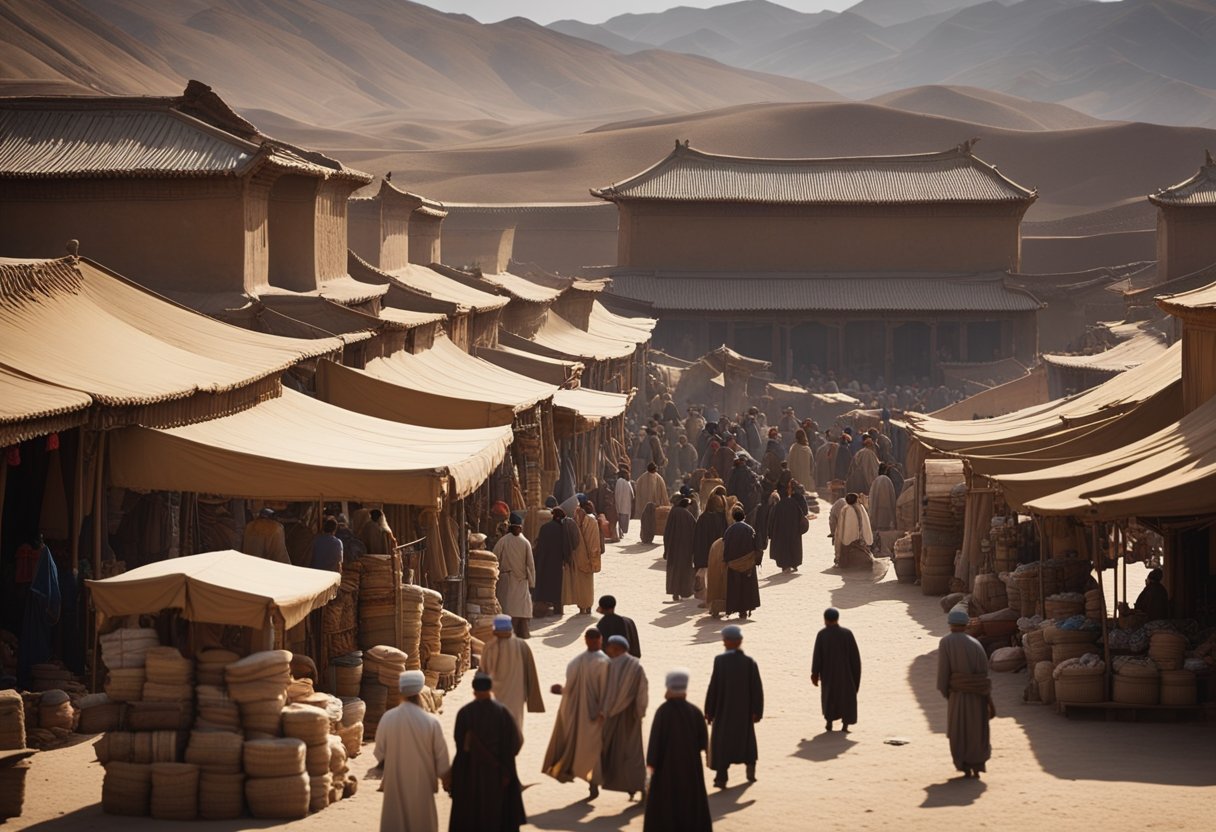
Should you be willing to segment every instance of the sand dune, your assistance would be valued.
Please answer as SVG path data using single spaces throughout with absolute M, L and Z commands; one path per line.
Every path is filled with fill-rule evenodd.
M 1066 130 L 1102 125 L 1103 121 L 1062 105 L 1039 102 L 973 87 L 935 86 L 921 86 L 902 90 L 873 98 L 869 102 L 910 112 L 944 117 L 1012 130 Z

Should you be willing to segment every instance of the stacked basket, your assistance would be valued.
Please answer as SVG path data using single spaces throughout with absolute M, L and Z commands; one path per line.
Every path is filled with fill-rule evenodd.
M 329 737 L 330 721 L 326 711 L 310 705 L 292 704 L 284 707 L 282 720 L 284 737 L 301 740 L 305 745 L 305 768 L 310 783 L 310 811 L 320 811 L 328 806 L 332 777 L 330 771 L 330 748 Z
M 1118 703 L 1140 705 L 1155 705 L 1159 704 L 1160 690 L 1159 669 L 1153 661 L 1146 657 L 1121 656 L 1114 660 L 1114 674 L 1112 686 L 1112 700 Z
M 337 696 L 344 698 L 358 696 L 363 674 L 363 660 L 361 651 L 356 651 L 338 656 L 331 660 L 328 671 L 332 677 L 332 683 L 331 688 Z
M 196 658 L 196 684 L 201 685 L 223 686 L 225 682 L 225 670 L 228 665 L 238 661 L 241 657 L 236 653 L 225 649 L 214 648 L 201 651 Z
M 292 654 L 281 650 L 258 652 L 227 666 L 225 672 L 229 698 L 239 705 L 242 725 L 247 738 L 278 737 L 281 732 L 281 711 L 286 702 L 286 689 L 291 682 L 290 665 Z
M 1178 633 L 1167 630 L 1156 630 L 1150 637 L 1149 656 L 1160 670 L 1174 671 L 1182 668 L 1188 641 L 1186 637 Z
M 501 611 L 497 596 L 497 583 L 499 575 L 499 566 L 497 557 L 490 551 L 479 549 L 469 551 L 466 573 L 467 598 L 465 611 L 471 621 L 483 617 L 492 617 Z
M 357 563 L 360 571 L 358 646 L 365 650 L 378 644 L 394 643 L 397 636 L 396 608 L 399 581 L 395 577 L 392 557 L 368 555 L 358 559 Z
M 1043 638 L 1051 650 L 1051 660 L 1056 666 L 1068 659 L 1080 657 L 1095 650 L 1094 643 L 1099 634 L 1098 630 L 1069 630 L 1061 629 L 1053 625 L 1048 625 L 1042 629 Z
M 363 740 L 366 705 L 363 700 L 356 697 L 343 698 L 343 713 L 337 733 L 343 744 L 348 758 L 353 758 L 360 753 Z
M 442 677 L 435 687 L 445 690 L 451 690 L 457 686 L 462 676 L 471 667 L 471 630 L 467 620 L 444 609 L 441 614 L 441 655 L 450 656 L 454 659 L 452 675 Z
M 188 763 L 163 762 L 151 764 L 150 813 L 152 817 L 161 820 L 194 820 L 198 817 L 199 797 L 199 767 Z
M 186 762 L 196 765 L 200 771 L 198 783 L 198 815 L 207 820 L 233 819 L 242 816 L 244 807 L 244 775 L 242 769 L 243 748 L 244 742 L 242 734 L 232 731 L 204 731 L 196 730 L 192 733 L 185 755 Z
M 1055 699 L 1061 703 L 1096 703 L 1104 700 L 1104 686 L 1105 664 L 1094 656 L 1095 661 L 1085 662 L 1084 659 L 1072 659 L 1058 665 L 1053 672 Z
M 145 680 L 141 700 L 147 702 L 192 703 L 194 696 L 194 664 L 192 660 L 184 658 L 175 647 L 155 647 L 148 650 L 145 655 Z
M 1193 706 L 1197 704 L 1198 698 L 1197 678 L 1195 673 L 1187 670 L 1164 670 L 1160 670 L 1160 704 L 1172 706 Z
M 426 685 L 433 688 L 437 686 L 438 673 L 429 668 L 429 657 L 442 653 L 442 626 L 443 600 L 442 594 L 437 591 L 426 588 L 422 588 L 424 606 L 423 607 L 419 649 L 419 660 L 426 676 Z
M 1103 603 L 1103 596 L 1101 590 L 1095 589 L 1084 593 L 1085 603 L 1084 613 L 1087 619 L 1100 622 L 1106 615 Z
M 194 728 L 201 730 L 228 731 L 239 732 L 242 728 L 239 706 L 230 698 L 222 685 L 210 684 L 199 684 L 196 688 L 197 716 Z
M 307 747 L 303 741 L 294 738 L 248 740 L 243 747 L 243 764 L 246 775 L 245 796 L 251 813 L 255 818 L 288 820 L 304 818 L 308 814 L 311 796 L 310 782 L 306 770 Z
M 102 801 L 103 811 L 108 814 L 135 816 L 148 816 L 150 807 L 151 777 L 151 765 L 118 761 L 112 761 L 105 766 L 102 791 Z
M 949 591 L 950 582 L 955 573 L 955 555 L 963 540 L 963 526 L 952 500 L 952 489 L 965 482 L 962 463 L 956 460 L 928 460 L 925 464 L 926 497 L 922 519 L 922 543 L 921 580 L 922 592 L 926 595 L 943 596 Z
M 414 585 L 405 585 L 400 588 L 402 629 L 402 643 L 397 646 L 407 654 L 407 670 L 421 670 L 420 648 L 423 614 L 425 603 L 425 596 L 422 588 Z

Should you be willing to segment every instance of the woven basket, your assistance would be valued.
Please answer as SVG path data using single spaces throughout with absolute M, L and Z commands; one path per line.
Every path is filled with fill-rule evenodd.
M 150 808 L 151 778 L 151 766 L 146 764 L 138 764 L 119 762 L 110 762 L 105 768 L 102 791 L 102 803 L 103 811 L 108 814 L 132 816 L 147 816 Z
M 311 793 L 309 778 L 306 774 L 301 773 L 294 776 L 265 778 L 248 778 L 245 783 L 245 796 L 250 812 L 254 818 L 291 820 L 304 818 L 308 815 Z
M 1065 643 L 1051 645 L 1051 659 L 1053 663 L 1057 665 L 1070 658 L 1079 658 L 1085 654 L 1094 652 L 1095 648 L 1092 643 Z
M 185 754 L 185 761 L 198 766 L 202 770 L 210 773 L 227 774 L 236 774 L 241 772 L 244 738 L 242 734 L 233 732 L 215 732 L 194 730 L 191 734 Z
M 174 685 L 193 684 L 194 669 L 193 660 L 184 658 L 175 647 L 155 647 L 148 650 L 145 655 L 145 668 L 147 681 L 165 685 Z
M 1160 702 L 1160 688 L 1158 678 L 1150 676 L 1129 676 L 1117 673 L 1113 677 L 1112 692 L 1113 701 L 1126 704 L 1155 705 Z
M 244 794 L 245 774 L 223 774 L 204 770 L 200 773 L 198 794 L 199 802 L 198 817 L 207 820 L 227 820 L 239 818 L 244 812 Z
M 1041 702 L 1045 704 L 1053 704 L 1055 700 L 1055 690 L 1053 674 L 1053 664 L 1049 661 L 1040 661 L 1034 665 L 1034 676 Z
M 22 816 L 25 791 L 25 780 L 31 764 L 24 760 L 0 769 L 0 821 L 9 818 Z
M 1148 655 L 1162 670 L 1177 670 L 1181 669 L 1188 643 L 1186 637 L 1176 633 L 1165 631 L 1159 631 L 1151 634 Z
M 348 758 L 354 758 L 360 753 L 363 741 L 364 729 L 363 723 L 356 723 L 353 725 L 339 728 L 337 734 L 341 739 L 345 748 Z
M 109 669 L 104 687 L 107 694 L 113 701 L 136 701 L 140 699 L 146 679 L 146 674 L 143 667 L 122 669 Z
M 330 729 L 330 721 L 327 712 L 311 705 L 299 704 L 291 704 L 282 709 L 282 731 L 284 736 L 300 739 L 310 746 L 325 742 Z
M 108 702 L 81 709 L 77 729 L 80 734 L 94 734 L 115 730 L 121 725 L 125 704 L 118 702 Z
M 328 739 L 306 747 L 306 761 L 305 770 L 311 776 L 317 776 L 329 772 L 331 754 Z
M 129 702 L 126 716 L 126 727 L 135 731 L 164 731 L 187 730 L 192 727 L 194 715 L 192 702 Z
M 246 775 L 251 778 L 266 779 L 278 779 L 303 774 L 305 769 L 306 745 L 298 739 L 284 738 L 247 741 L 244 745 L 243 754 L 243 765 Z
M 1054 682 L 1054 693 L 1057 701 L 1063 703 L 1076 703 L 1080 704 L 1101 702 L 1104 697 L 1104 670 L 1091 668 L 1066 668 Z
M 1160 704 L 1174 706 L 1192 706 L 1198 703 L 1197 680 L 1195 673 L 1184 670 L 1162 670 L 1160 674 Z
M 1051 652 L 1045 640 L 1042 630 L 1030 630 L 1023 638 L 1023 647 L 1028 665 L 1035 668 L 1040 662 L 1049 661 L 1051 657 Z
M 275 677 L 285 672 L 290 673 L 292 654 L 285 650 L 271 650 L 258 652 L 230 664 L 225 668 L 225 675 L 229 684 L 236 682 L 246 682 L 264 678 Z
M 244 702 L 239 705 L 241 717 L 241 725 L 246 732 L 254 732 L 278 736 L 282 735 L 282 712 L 285 702 L 284 696 L 265 700 Z
M 183 763 L 156 763 L 151 766 L 151 788 L 150 811 L 152 817 L 161 820 L 193 820 L 197 817 L 198 802 L 199 766 Z
M 328 772 L 319 776 L 313 776 L 309 778 L 310 788 L 310 799 L 309 812 L 315 812 L 321 811 L 328 807 L 330 795 L 333 783 L 333 776 Z
M 440 673 L 451 673 L 455 671 L 457 666 L 458 660 L 456 656 L 445 654 L 437 654 L 432 656 L 428 659 L 426 669 L 431 672 Z
M 1085 601 L 1054 600 L 1049 597 L 1044 603 L 1045 617 L 1055 619 L 1064 619 L 1076 615 L 1082 614 L 1085 609 Z
M 1047 626 L 1042 629 L 1043 636 L 1046 643 L 1053 646 L 1059 644 L 1091 644 L 1097 639 L 1099 632 L 1095 630 L 1066 630 L 1053 626 Z
M 337 666 L 334 670 L 334 683 L 337 696 L 352 696 L 357 695 L 362 675 L 362 661 L 358 665 L 350 666 Z
M 188 683 L 180 684 L 167 684 L 149 681 L 144 684 L 141 701 L 180 702 L 192 701 L 194 694 L 194 686 Z

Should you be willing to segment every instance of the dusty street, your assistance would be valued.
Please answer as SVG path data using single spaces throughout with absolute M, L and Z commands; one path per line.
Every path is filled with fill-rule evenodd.
M 760 754 L 757 783 L 747 786 L 737 766 L 729 789 L 710 793 L 716 829 L 940 829 L 944 828 L 1169 829 L 1211 829 L 1211 807 L 1216 788 L 1216 724 L 1131 724 L 1065 720 L 1046 707 L 1020 703 L 1027 674 L 993 674 L 998 717 L 993 726 L 994 755 L 983 781 L 958 780 L 952 767 L 944 731 L 945 703 L 934 688 L 936 642 L 946 629 L 938 601 L 888 576 L 878 583 L 831 572 L 825 514 L 810 525 L 801 572 L 786 576 L 766 561 L 761 579 L 762 607 L 745 626 L 744 649 L 759 662 L 765 685 L 767 714 L 758 727 Z M 665 671 L 680 664 L 693 670 L 689 699 L 701 705 L 722 623 L 703 616 L 693 600 L 673 604 L 665 594 L 661 548 L 636 543 L 636 526 L 624 545 L 610 546 L 595 591 L 616 594 L 620 613 L 634 618 L 641 632 L 643 663 L 650 677 L 651 713 L 660 702 Z M 57 832 L 92 829 L 150 830 L 174 825 L 157 821 L 103 816 L 99 808 L 102 772 L 88 743 L 36 756 L 28 783 L 25 816 L 7 826 Z M 606 792 L 589 804 L 582 784 L 561 785 L 538 773 L 559 698 L 545 694 L 548 713 L 528 716 L 526 744 L 519 761 L 525 804 L 533 827 L 554 830 L 641 830 L 643 813 L 622 794 Z M 809 683 L 809 652 L 823 609 L 831 604 L 841 609 L 841 624 L 855 631 L 864 660 L 859 723 L 850 735 L 824 734 L 816 690 Z M 581 649 L 580 633 L 596 619 L 571 616 L 534 627 L 532 643 L 544 687 L 563 680 L 563 665 Z M 356 797 L 288 827 L 295 829 L 377 828 L 381 801 L 369 782 Z M 457 709 L 471 698 L 468 680 L 447 699 L 442 719 L 449 738 Z M 272 827 L 278 824 L 249 820 L 192 824 L 191 829 L 231 830 Z M 438 795 L 441 827 L 446 828 L 449 798 Z M 360 774 L 372 764 L 369 747 L 354 763 Z

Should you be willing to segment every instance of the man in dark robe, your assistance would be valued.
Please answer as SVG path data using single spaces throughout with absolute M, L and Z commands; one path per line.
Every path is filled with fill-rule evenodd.
M 708 497 L 705 508 L 696 521 L 693 543 L 693 557 L 694 567 L 699 570 L 707 568 L 709 559 L 709 549 L 713 542 L 722 537 L 728 525 L 726 511 L 726 498 L 725 489 L 719 485 Z
M 761 490 L 759 477 L 748 467 L 745 458 L 737 457 L 726 484 L 728 494 L 737 498 L 744 510 L 746 516 L 753 516 L 753 512 L 759 506 Z
M 780 501 L 780 490 L 789 479 L 787 471 L 784 478 L 778 479 L 776 484 L 766 476 L 761 482 L 761 498 L 755 516 L 754 528 L 756 532 L 757 550 L 762 551 L 767 550 L 769 543 L 769 533 L 771 526 L 771 513 Z
M 811 674 L 812 684 L 821 688 L 821 704 L 827 731 L 833 731 L 833 722 L 838 719 L 842 721 L 842 730 L 847 733 L 850 725 L 857 723 L 857 693 L 859 689 L 861 676 L 861 658 L 855 639 L 851 631 L 839 625 L 839 611 L 829 607 L 824 614 L 825 627 L 818 633 L 814 647 Z
M 1146 577 L 1145 587 L 1138 595 L 1134 606 L 1131 610 L 1127 610 L 1125 602 L 1122 606 L 1122 611 L 1126 613 L 1134 612 L 1145 615 L 1148 621 L 1155 621 L 1169 618 L 1169 595 L 1162 582 L 1163 574 L 1162 569 L 1152 569 Z
M 759 427 L 757 420 L 757 408 L 751 408 L 743 423 L 743 430 L 745 441 L 745 447 L 752 456 L 757 457 L 761 454 L 763 445 Z
M 623 636 L 629 643 L 628 652 L 636 658 L 641 658 L 640 644 L 635 623 L 632 619 L 616 613 L 617 600 L 611 595 L 604 595 L 599 600 L 597 611 L 602 616 L 596 625 L 604 639 L 609 639 L 615 635 Z
M 652 773 L 645 809 L 644 832 L 711 832 L 712 822 L 701 766 L 701 753 L 707 749 L 708 741 L 705 717 L 700 710 L 686 699 L 689 676 L 686 670 L 673 670 L 667 674 L 665 702 L 655 711 L 649 737 L 646 762 Z
M 731 476 L 732 468 L 737 457 L 736 453 L 725 444 L 722 444 L 714 451 L 710 460 L 710 464 L 717 472 L 720 478 L 725 479 Z
M 786 482 L 785 488 L 780 500 L 772 510 L 768 519 L 769 537 L 770 546 L 769 555 L 784 572 L 796 571 L 803 561 L 802 540 L 804 529 L 809 514 L 805 496 L 799 493 L 792 479 Z
M 561 616 L 562 610 L 563 566 L 573 556 L 572 537 L 565 523 L 565 513 L 559 508 L 553 507 L 551 520 L 541 525 L 533 549 L 536 572 L 536 585 L 533 591 L 533 601 L 547 604 L 553 609 L 551 614 Z
M 669 512 L 663 534 L 663 556 L 666 563 L 666 589 L 675 602 L 694 595 L 695 571 L 693 554 L 697 523 L 689 510 L 690 501 L 684 496 Z
M 522 745 L 522 736 L 509 710 L 491 697 L 492 682 L 491 677 L 478 673 L 473 680 L 474 699 L 457 713 L 454 733 L 456 750 L 451 772 L 450 792 L 452 799 L 449 832 L 514 832 L 527 822 L 515 759 Z
M 965 610 L 956 607 L 947 616 L 950 632 L 939 641 L 937 684 L 939 692 L 948 700 L 947 717 L 947 734 L 955 767 L 967 777 L 979 777 L 991 756 L 990 723 L 994 711 L 991 699 L 991 683 L 986 651 L 980 642 L 965 632 L 970 618 Z
M 847 480 L 852 463 L 853 453 L 851 446 L 851 436 L 845 432 L 840 438 L 836 455 L 833 464 L 833 479 L 843 481 Z
M 729 765 L 737 763 L 745 764 L 748 782 L 756 781 L 755 765 L 758 755 L 755 726 L 763 716 L 764 701 L 762 680 L 756 662 L 741 651 L 742 629 L 735 625 L 729 625 L 721 630 L 725 651 L 716 657 L 706 697 L 705 718 L 712 728 L 708 764 L 716 773 L 714 785 L 719 788 L 726 788 Z
M 34 545 L 38 552 L 37 562 L 32 582 L 30 583 L 23 618 L 23 625 L 18 653 L 18 679 L 23 688 L 31 685 L 31 670 L 34 665 L 49 661 L 53 656 L 53 631 L 60 618 L 62 606 L 58 569 L 51 551 L 39 533 Z
M 754 529 L 745 522 L 742 508 L 735 505 L 732 516 L 733 523 L 723 534 L 723 558 L 727 567 L 727 595 L 725 609 L 727 615 L 736 614 L 741 618 L 748 618 L 753 610 L 760 606 L 758 579 L 756 568 L 761 554 L 757 549 Z M 732 567 L 732 561 L 740 562 Z

